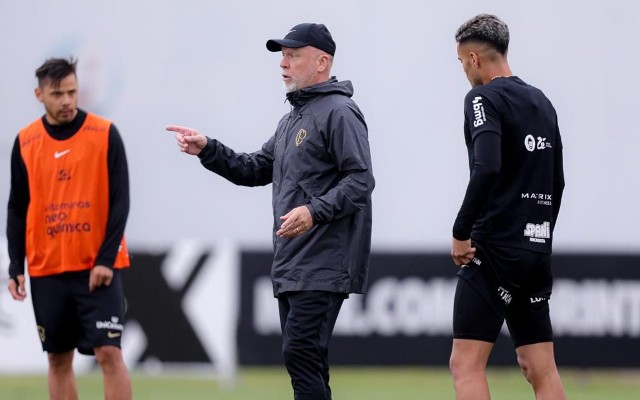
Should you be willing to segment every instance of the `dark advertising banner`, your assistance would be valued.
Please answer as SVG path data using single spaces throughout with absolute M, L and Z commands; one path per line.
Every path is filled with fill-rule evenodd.
M 372 255 L 369 288 L 367 295 L 353 295 L 345 302 L 332 339 L 330 355 L 333 364 L 364 365 L 447 365 L 451 346 L 451 317 L 457 270 L 447 254 L 392 254 L 378 253 Z M 640 367 L 640 281 L 640 255 L 578 255 L 560 254 L 553 256 L 555 279 L 551 307 L 556 343 L 555 348 L 558 364 L 568 366 Z M 281 364 L 281 340 L 276 301 L 273 297 L 269 276 L 271 253 L 243 252 L 241 257 L 240 304 L 238 336 L 238 361 L 243 365 Z M 490 360 L 491 365 L 516 365 L 515 352 L 504 327 Z
M 270 279 L 271 253 L 245 251 L 229 245 L 212 247 L 185 241 L 169 249 L 155 252 L 133 252 L 133 267 L 123 274 L 128 307 L 123 349 L 132 366 L 155 368 L 160 365 L 213 367 L 223 374 L 232 375 L 236 365 L 281 364 L 281 341 L 277 302 L 273 295 Z M 451 331 L 452 309 L 457 269 L 447 254 L 373 253 L 371 259 L 369 289 L 367 295 L 353 295 L 345 301 L 332 338 L 330 358 L 333 364 L 352 365 L 447 365 L 452 342 Z M 640 367 L 640 255 L 581 255 L 560 254 L 553 257 L 555 278 L 551 306 L 555 338 L 558 365 L 585 367 Z M 514 350 L 504 327 L 490 360 L 492 365 L 516 365 Z

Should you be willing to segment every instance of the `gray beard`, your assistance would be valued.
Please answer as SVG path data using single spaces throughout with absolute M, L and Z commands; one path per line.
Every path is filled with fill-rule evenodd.
M 297 90 L 297 86 L 296 83 L 292 83 L 288 85 L 285 83 L 283 83 L 283 87 L 284 87 L 286 93 L 289 93 L 294 92 Z

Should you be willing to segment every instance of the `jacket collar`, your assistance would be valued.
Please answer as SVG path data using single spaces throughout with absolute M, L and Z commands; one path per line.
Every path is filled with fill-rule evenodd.
M 331 78 L 324 82 L 314 85 L 292 92 L 287 93 L 286 97 L 293 107 L 300 107 L 316 97 L 331 94 L 341 94 L 350 97 L 353 95 L 353 89 L 351 83 L 348 81 L 339 82 L 334 75 Z

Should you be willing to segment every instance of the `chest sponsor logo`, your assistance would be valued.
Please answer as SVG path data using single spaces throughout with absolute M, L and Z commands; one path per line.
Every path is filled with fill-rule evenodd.
M 521 193 L 521 199 L 527 199 L 536 200 L 536 204 L 540 205 L 551 206 L 552 204 L 552 196 L 551 194 L 539 193 Z
M 551 143 L 547 142 L 546 138 L 539 136 L 537 138 L 530 134 L 525 137 L 524 144 L 526 149 L 530 152 L 537 150 L 541 150 L 553 148 L 552 147 Z
M 299 146 L 307 136 L 307 131 L 304 129 L 300 129 L 296 135 L 295 142 L 296 146 Z
M 70 153 L 71 149 L 67 149 L 59 152 L 57 150 L 54 154 L 54 159 L 58 159 Z
M 473 106 L 474 117 L 474 121 L 473 123 L 474 127 L 478 127 L 482 125 L 486 120 L 485 112 L 483 107 L 482 100 L 482 96 L 476 96 L 472 102 Z
M 101 132 L 106 131 L 105 127 L 98 126 L 94 125 L 85 125 L 87 126 L 83 126 L 82 129 L 88 131 Z
M 59 234 L 75 234 L 88 233 L 92 231 L 92 226 L 90 221 L 80 219 L 85 215 L 81 210 L 91 208 L 91 203 L 87 201 L 77 201 L 79 202 L 57 203 L 52 203 L 47 205 L 44 210 L 44 219 L 46 232 L 52 239 Z M 69 175 L 66 179 L 72 179 Z
M 527 223 L 524 230 L 524 236 L 529 238 L 530 242 L 542 243 L 546 243 L 546 239 L 550 239 L 551 235 L 550 222 L 546 221 L 540 224 Z

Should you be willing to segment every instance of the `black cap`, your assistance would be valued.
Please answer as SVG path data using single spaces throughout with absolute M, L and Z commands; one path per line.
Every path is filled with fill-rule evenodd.
M 271 39 L 267 41 L 266 46 L 269 51 L 276 52 L 281 51 L 281 47 L 298 48 L 306 46 L 312 46 L 334 56 L 336 48 L 336 45 L 330 33 L 324 24 L 303 23 L 293 27 L 286 35 L 284 39 Z

